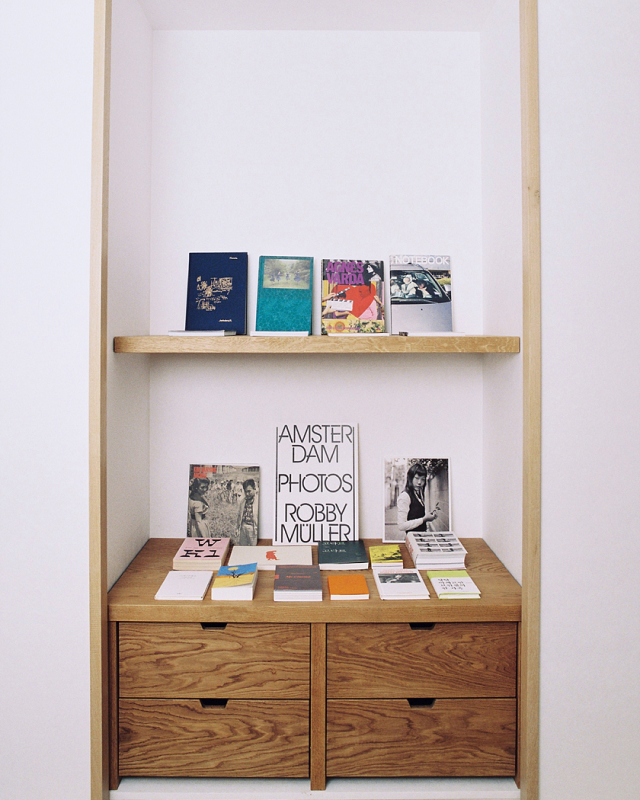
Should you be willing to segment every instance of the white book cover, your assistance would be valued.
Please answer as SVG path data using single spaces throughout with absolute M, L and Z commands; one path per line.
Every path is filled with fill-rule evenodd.
M 453 332 L 451 281 L 451 256 L 439 256 L 391 255 L 390 260 L 390 304 L 391 330 L 393 334 L 404 333 L 413 334 L 418 333 Z
M 274 544 L 308 544 L 321 541 L 354 541 L 358 539 L 358 430 L 356 424 L 338 424 L 314 423 L 294 424 L 289 423 L 276 428 L 276 491 Z
M 234 546 L 228 560 L 229 567 L 256 562 L 259 570 L 275 570 L 277 565 L 313 565 L 312 546 L 261 546 Z
M 155 596 L 155 600 L 203 600 L 213 576 L 213 571 L 188 571 L 170 571 L 165 578 Z
M 384 600 L 407 600 L 430 599 L 430 595 L 427 587 L 417 569 L 401 569 L 385 568 L 372 570 L 380 598 Z

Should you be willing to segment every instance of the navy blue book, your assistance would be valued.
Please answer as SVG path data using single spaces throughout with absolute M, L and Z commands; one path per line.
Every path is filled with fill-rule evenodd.
M 185 329 L 189 331 L 205 331 L 222 330 L 233 331 L 237 334 L 246 334 L 247 279 L 248 261 L 248 253 L 190 253 L 187 298 L 186 322 Z

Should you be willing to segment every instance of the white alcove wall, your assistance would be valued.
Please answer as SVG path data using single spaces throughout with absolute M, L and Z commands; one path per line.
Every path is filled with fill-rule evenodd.
M 253 328 L 259 255 L 307 255 L 315 257 L 317 299 L 322 257 L 388 259 L 391 253 L 444 254 L 452 256 L 455 329 L 467 333 L 522 333 L 518 21 L 516 1 L 470 2 L 215 3 L 114 0 L 110 220 L 109 331 L 114 335 L 161 333 L 183 326 L 189 251 L 247 250 L 250 264 L 249 325 Z M 453 527 L 460 536 L 485 536 L 516 577 L 520 577 L 521 356 L 438 355 L 194 356 L 109 355 L 109 584 L 116 579 L 148 536 L 181 537 L 185 530 L 189 463 L 258 463 L 262 469 L 261 536 L 272 536 L 274 493 L 274 428 L 284 420 L 356 421 L 360 426 L 360 535 L 375 538 L 382 534 L 382 459 L 392 454 L 451 458 Z

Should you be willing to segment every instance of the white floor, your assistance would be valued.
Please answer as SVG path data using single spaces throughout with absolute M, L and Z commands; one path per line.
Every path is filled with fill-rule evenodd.
M 308 779 L 255 779 L 157 778 L 123 778 L 118 789 L 110 791 L 110 800 L 256 800 L 344 800 L 520 800 L 520 792 L 512 779 L 495 778 L 397 779 L 329 779 L 325 791 L 310 791 Z

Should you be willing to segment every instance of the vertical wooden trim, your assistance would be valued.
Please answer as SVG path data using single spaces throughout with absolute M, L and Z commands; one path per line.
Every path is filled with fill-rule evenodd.
M 326 623 L 311 623 L 311 656 L 310 676 L 311 680 L 310 705 L 310 786 L 311 790 L 324 790 L 326 785 Z
M 523 516 L 523 581 L 521 691 L 521 747 L 520 768 L 522 800 L 537 800 L 539 793 L 539 672 L 540 650 L 540 545 L 541 465 L 541 267 L 540 190 L 538 55 L 537 0 L 520 0 L 523 194 L 523 357 L 524 429 Z
M 89 389 L 89 504 L 90 526 L 90 645 L 91 727 L 91 800 L 102 800 L 108 796 L 108 646 L 107 619 L 106 530 L 106 276 L 108 221 L 108 151 L 111 0 L 95 0 L 94 47 L 94 77 L 91 205 L 91 249 L 90 253 L 91 285 Z
M 108 622 L 109 636 L 109 679 L 108 683 L 109 697 L 109 789 L 118 789 L 120 779 L 119 774 L 119 655 L 118 622 Z

